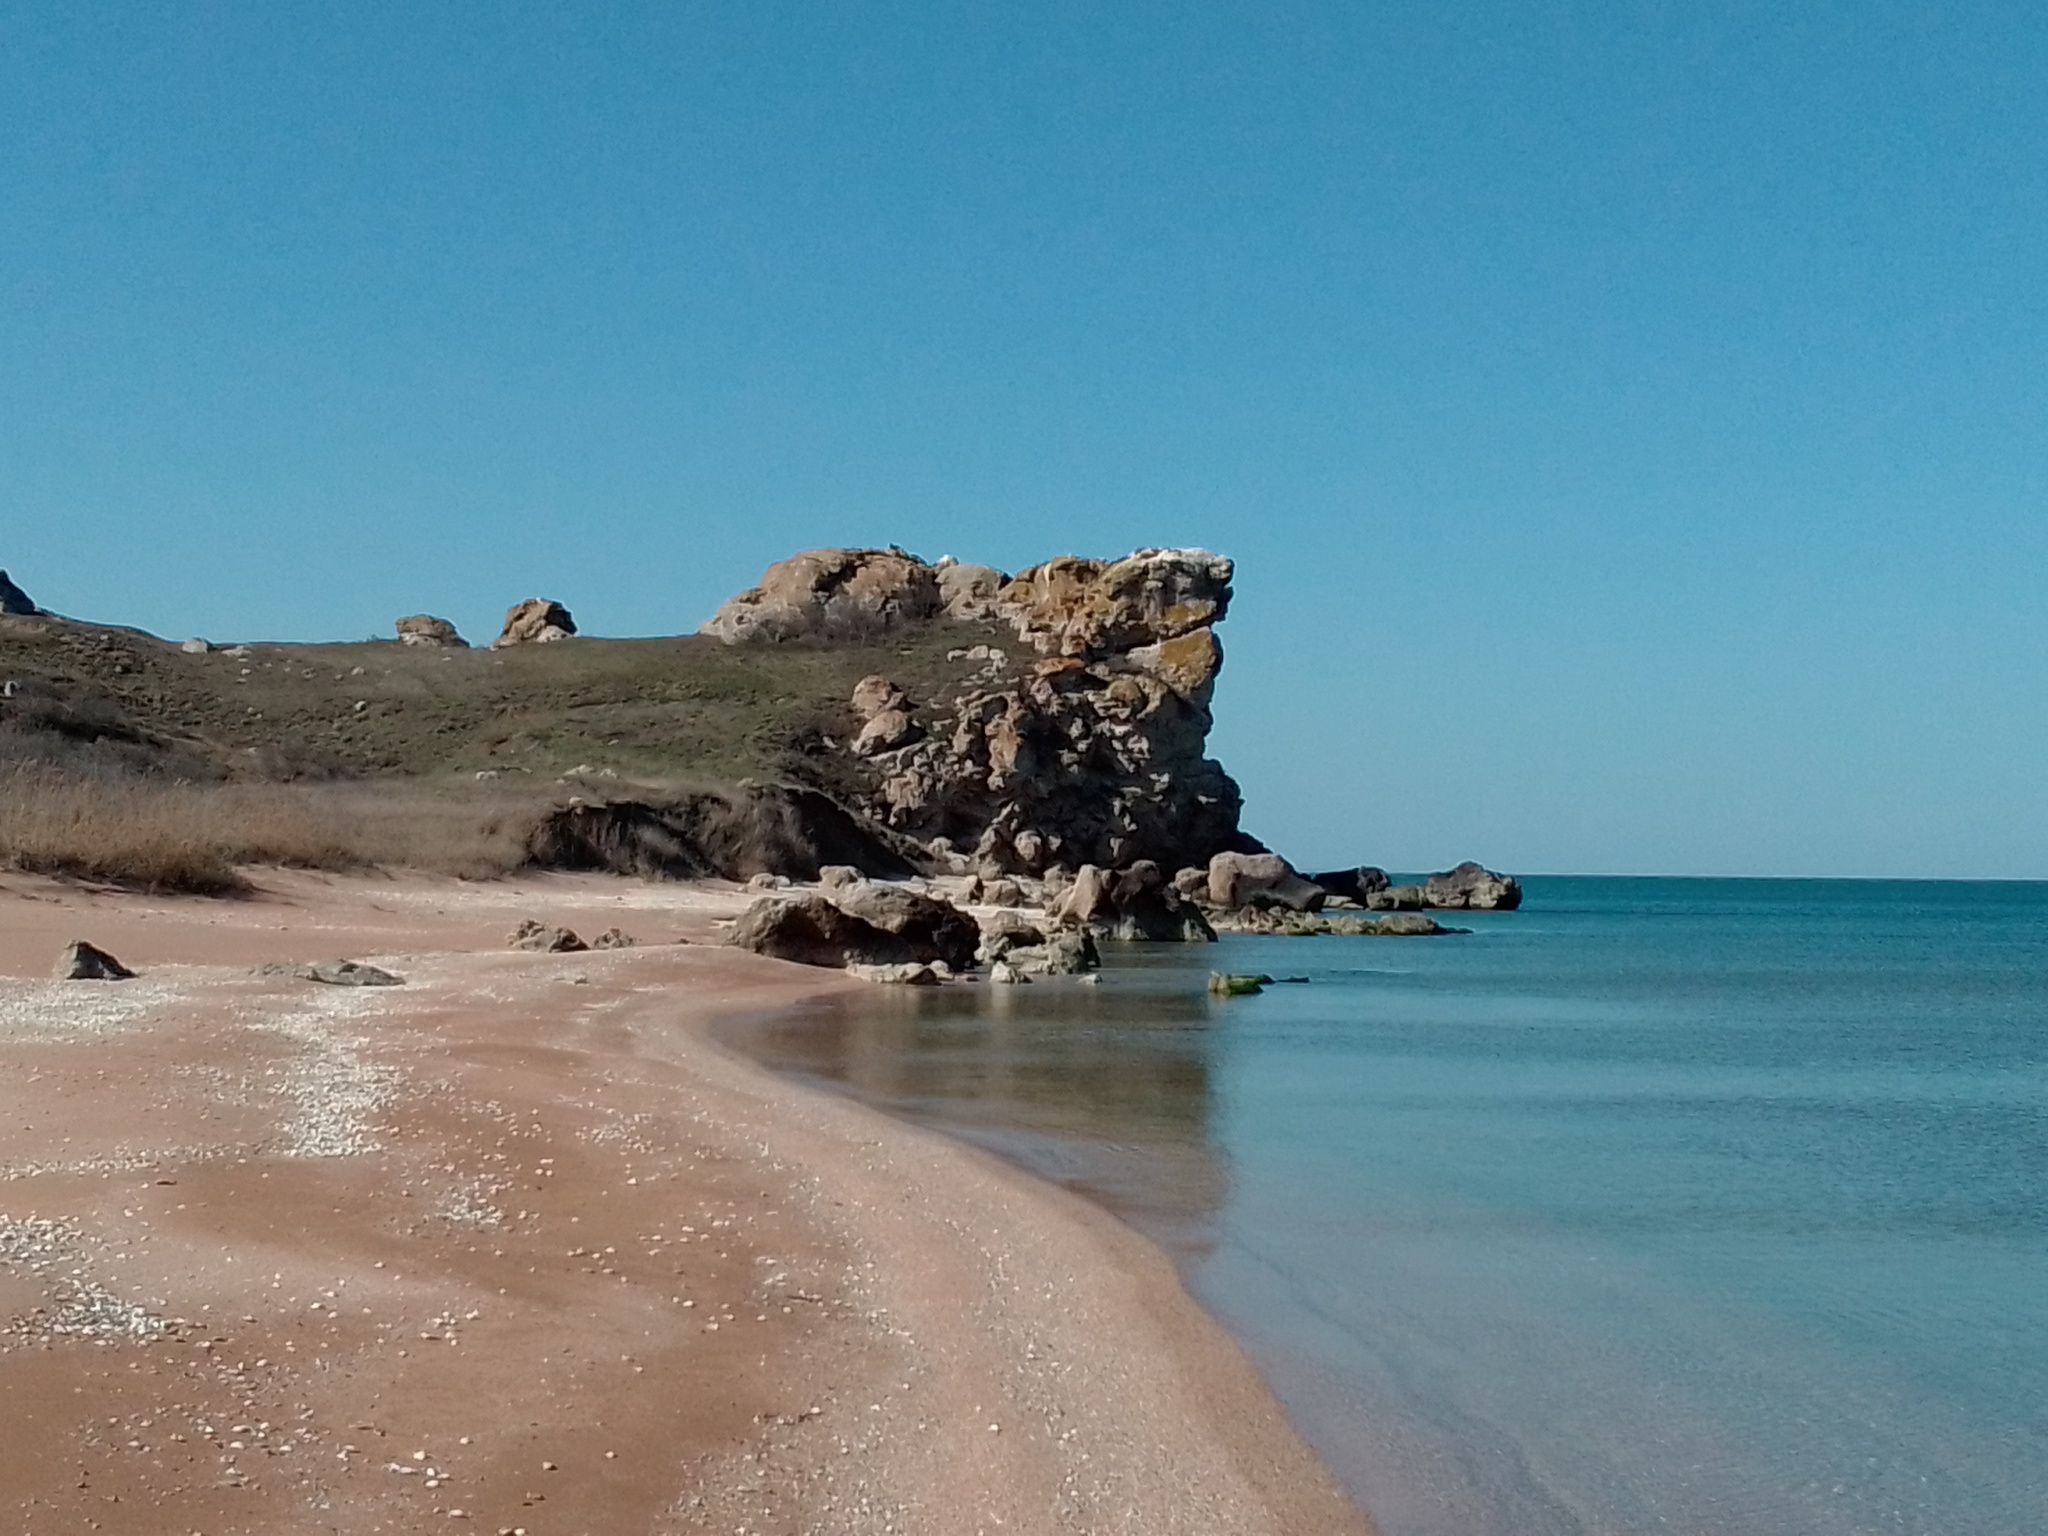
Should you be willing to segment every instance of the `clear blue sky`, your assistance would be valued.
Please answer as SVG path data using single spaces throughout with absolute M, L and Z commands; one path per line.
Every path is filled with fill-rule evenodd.
M 0 562 L 49 607 L 183 637 L 356 638 L 424 609 L 485 635 L 511 600 L 544 593 L 607 635 L 682 631 L 796 547 L 889 542 L 1008 565 L 1157 543 L 1203 543 L 1240 562 L 1214 745 L 1247 787 L 1251 828 L 1301 860 L 1432 867 L 1469 855 L 1517 870 L 2048 876 L 2048 13 L 2025 3 L 948 5 L 0 3 Z

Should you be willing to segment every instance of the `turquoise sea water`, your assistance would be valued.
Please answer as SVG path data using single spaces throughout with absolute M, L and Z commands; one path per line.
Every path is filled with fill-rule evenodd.
M 769 1063 L 990 1146 L 1111 1205 L 1175 1250 L 1192 1287 L 1257 1358 L 1300 1427 L 1391 1536 L 1419 1533 L 1960 1533 L 2031 1536 L 2048 1530 L 2048 887 L 2044 885 L 1531 878 L 1521 913 L 1470 915 L 1471 937 L 1439 940 L 1259 939 L 1115 950 L 1103 984 L 895 992 L 753 1030 L 738 1042 Z M 1221 1002 L 1202 992 L 1210 968 L 1309 976 L 1309 984 Z

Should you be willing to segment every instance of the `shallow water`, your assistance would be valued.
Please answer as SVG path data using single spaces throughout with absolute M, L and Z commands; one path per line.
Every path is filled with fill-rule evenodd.
M 1258 1358 L 1298 1424 L 1391 1536 L 1444 1532 L 2038 1533 L 2048 1529 L 2048 885 L 1531 879 L 1523 912 L 1470 915 L 1471 937 L 1433 940 L 1255 939 L 1117 950 L 1103 984 L 896 991 L 758 1028 L 738 1042 L 767 1062 L 991 1147 L 1108 1204 L 1173 1248 L 1195 1290 Z M 1309 975 L 1311 983 L 1218 1003 L 1202 991 L 1210 968 Z

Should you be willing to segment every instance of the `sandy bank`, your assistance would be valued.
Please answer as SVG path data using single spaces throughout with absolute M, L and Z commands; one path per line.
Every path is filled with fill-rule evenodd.
M 269 878 L 261 900 L 209 903 L 88 894 L 40 881 L 0 880 L 0 1429 L 0 1506 L 22 1532 L 524 1531 L 536 1536 L 637 1532 L 1339 1532 L 1365 1529 L 1229 1341 L 1185 1296 L 1164 1256 L 1099 1211 L 941 1139 L 771 1078 L 707 1042 L 706 1024 L 848 985 L 831 976 L 699 944 L 738 893 L 565 878 L 485 886 L 292 877 Z M 505 952 L 504 932 L 525 915 L 638 937 L 635 950 L 558 957 Z M 332 990 L 252 968 L 339 956 L 376 961 L 409 977 L 402 990 Z M 130 984 L 39 981 L 71 937 L 92 938 L 146 972 Z

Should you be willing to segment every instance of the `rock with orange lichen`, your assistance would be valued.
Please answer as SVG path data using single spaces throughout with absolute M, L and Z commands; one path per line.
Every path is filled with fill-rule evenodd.
M 964 647 L 955 655 L 984 664 L 948 696 L 915 703 L 887 676 L 862 678 L 849 702 L 853 723 L 842 748 L 858 761 L 859 811 L 929 846 L 941 846 L 993 876 L 1091 864 L 1117 870 L 1148 859 L 1172 868 L 1205 862 L 1217 851 L 1257 847 L 1237 829 L 1241 802 L 1236 784 L 1206 752 L 1212 694 L 1223 656 L 1213 628 L 1228 613 L 1234 569 L 1229 559 L 1200 549 L 1146 549 L 1113 561 L 1063 555 L 1015 575 L 944 559 L 933 566 L 893 549 L 808 551 L 768 569 L 760 586 L 729 601 L 701 630 L 732 643 L 863 637 L 939 622 L 1012 630 L 1026 655 L 1012 663 L 1008 644 Z

